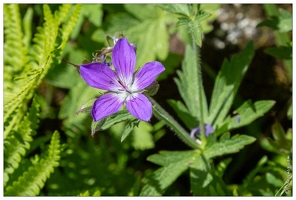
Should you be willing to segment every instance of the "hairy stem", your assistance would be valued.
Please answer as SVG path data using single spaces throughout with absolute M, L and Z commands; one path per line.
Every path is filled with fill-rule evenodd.
M 186 144 L 195 149 L 201 149 L 200 145 L 195 140 L 190 137 L 188 132 L 176 121 L 155 101 L 152 97 L 148 96 L 149 100 L 152 102 L 153 106 L 153 112 L 154 116 L 163 121 L 171 128 L 175 131 L 175 132 Z

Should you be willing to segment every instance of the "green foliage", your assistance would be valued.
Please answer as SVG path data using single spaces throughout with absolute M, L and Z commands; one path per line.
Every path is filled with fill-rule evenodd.
M 23 173 L 17 180 L 13 181 L 11 185 L 8 185 L 5 189 L 5 196 L 34 196 L 39 194 L 40 190 L 44 186 L 45 182 L 49 177 L 51 173 L 53 173 L 55 167 L 59 166 L 59 163 L 61 148 L 59 137 L 59 133 L 55 132 L 52 137 L 49 147 L 46 153 L 39 158 L 37 156 L 31 166 L 25 171 Z
M 211 100 L 208 117 L 205 121 L 210 124 L 214 127 L 222 122 L 228 113 L 233 102 L 239 86 L 243 78 L 254 55 L 254 50 L 253 43 L 249 43 L 242 52 L 237 55 L 233 56 L 230 61 L 224 60 L 222 67 L 217 76 L 215 82 L 214 88 L 212 93 Z
M 190 163 L 194 161 L 198 155 L 196 152 L 192 151 L 176 152 L 163 151 L 159 154 L 150 156 L 149 155 L 148 160 L 154 163 L 162 166 L 161 168 L 153 172 L 143 179 L 143 181 L 146 185 L 142 188 L 141 195 L 144 196 L 159 196 L 163 194 L 167 188 L 169 186 L 188 168 Z
M 30 143 L 34 139 L 31 137 L 37 133 L 34 131 L 38 126 L 40 105 L 34 99 L 32 104 L 28 112 L 21 122 L 21 124 L 17 128 L 9 129 L 9 135 L 4 141 L 4 153 L 5 151 L 4 158 L 4 187 L 9 179 L 9 174 L 12 174 L 18 168 L 22 158 L 25 156 L 27 150 L 30 149 Z
M 229 123 L 228 126 L 228 130 L 233 129 L 248 125 L 249 124 L 259 117 L 263 116 L 266 112 L 267 112 L 274 106 L 275 102 L 270 100 L 265 100 L 261 101 L 258 101 L 253 104 L 249 101 L 244 102 L 235 112 L 237 113 L 237 115 L 231 118 Z
M 224 133 L 219 139 L 219 141 L 216 140 L 216 138 L 215 134 L 210 134 L 207 145 L 204 151 L 204 154 L 207 159 L 210 159 L 215 157 L 233 153 L 236 153 L 247 145 L 253 143 L 256 139 L 253 137 L 245 135 L 238 135 L 238 134 L 231 137 L 229 133 Z
M 178 87 L 178 89 L 185 103 L 187 108 L 190 115 L 195 117 L 196 121 L 200 118 L 199 114 L 199 110 L 201 109 L 198 103 L 196 103 L 200 100 L 198 98 L 199 96 L 197 88 L 199 87 L 197 77 L 199 72 L 197 67 L 194 63 L 194 52 L 192 48 L 188 44 L 186 47 L 185 56 L 184 60 L 182 64 L 182 71 L 177 71 L 177 73 L 179 77 L 179 79 L 175 79 L 175 81 Z M 204 119 L 207 115 L 207 103 L 204 91 L 202 92 L 203 104 L 203 109 Z
M 280 32 L 288 32 L 292 30 L 292 14 L 287 11 L 283 9 L 280 9 L 279 11 L 279 15 L 275 15 L 271 17 L 271 18 L 264 21 L 258 24 L 258 27 L 265 26 L 267 26 L 275 30 L 277 30 Z
M 279 153 L 283 153 L 288 154 L 292 152 L 292 131 L 293 130 L 289 129 L 286 134 L 282 126 L 279 122 L 275 122 L 272 126 L 272 133 L 273 139 L 268 137 L 265 137 L 261 139 L 261 144 L 263 148 L 271 152 Z
M 226 196 L 230 195 L 230 193 L 227 189 L 225 184 L 222 180 L 221 177 L 218 176 L 214 173 L 215 171 L 208 161 L 201 155 L 199 156 L 198 156 L 194 163 L 190 166 L 190 177 L 191 189 L 194 196 L 198 195 L 199 196 L 209 196 L 207 195 L 216 196 Z
M 253 122 L 268 112 L 275 104 L 274 100 L 240 101 L 235 98 L 243 78 L 255 54 L 253 43 L 249 43 L 243 51 L 224 62 L 216 78 L 209 106 L 201 79 L 201 67 L 200 48 L 203 40 L 207 40 L 207 33 L 213 29 L 212 21 L 217 18 L 219 4 L 80 4 L 75 6 L 70 4 L 30 5 L 4 4 L 4 177 L 4 196 L 11 196 L 111 196 L 152 196 L 190 194 L 200 196 L 223 196 L 227 195 L 254 196 L 291 196 L 292 182 L 291 154 L 292 150 L 292 129 L 287 129 L 277 120 L 271 128 L 271 136 L 266 131 L 257 138 L 253 137 L 261 131 L 261 121 Z M 176 86 L 163 90 L 163 85 L 173 76 L 182 99 L 167 101 L 180 119 L 174 119 L 162 107 L 164 101 L 163 96 L 157 93 L 155 98 L 160 103 L 149 97 L 153 105 L 153 115 L 161 121 L 141 122 L 124 109 L 115 114 L 97 122 L 92 122 L 91 109 L 95 100 L 105 92 L 88 86 L 79 74 L 79 68 L 61 62 L 61 57 L 79 65 L 92 61 L 92 54 L 105 45 L 105 32 L 111 35 L 120 31 L 133 43 L 137 44 L 137 68 L 150 61 L 160 60 L 167 70 L 158 77 L 160 91 L 174 91 Z M 265 52 L 284 62 L 291 70 L 292 56 L 292 45 L 289 35 L 291 31 L 291 14 L 284 10 L 278 10 L 276 5 L 269 4 L 264 6 L 269 19 L 258 26 L 270 26 L 275 32 L 278 43 L 277 47 L 267 48 Z M 240 169 L 246 151 L 242 151 L 248 144 L 252 144 L 257 139 L 263 149 L 270 151 L 269 157 L 265 156 L 251 170 L 240 185 L 226 181 L 229 170 Z M 203 123 L 209 123 L 216 131 L 203 139 L 190 137 L 189 131 Z M 170 135 L 162 136 L 173 132 L 193 150 L 186 150 L 171 141 Z M 243 127 L 242 134 L 233 135 L 229 132 Z M 286 114 L 292 119 L 292 105 Z M 156 168 L 145 160 L 160 166 Z M 160 149 L 158 154 L 148 155 Z M 171 151 L 160 150 L 167 148 L 175 150 Z M 215 26 L 214 36 L 219 29 Z M 231 154 L 238 154 L 239 160 Z M 170 129 L 164 129 L 166 124 Z
M 124 33 L 124 36 L 128 38 L 131 43 L 137 43 L 137 66 L 140 67 L 144 65 L 147 62 L 158 59 L 162 60 L 166 59 L 168 55 L 169 45 L 169 39 L 168 34 L 167 25 L 172 22 L 174 18 L 161 9 L 154 5 L 144 4 L 126 4 L 122 6 L 126 12 L 120 12 L 115 15 L 111 17 L 107 20 L 107 24 L 112 24 L 112 26 L 109 26 L 106 31 L 110 34 L 114 34 L 120 30 Z
M 59 138 L 59 134 L 55 132 L 52 137 L 51 143 L 47 152 L 40 156 L 36 155 L 31 161 L 27 158 L 28 150 L 32 151 L 31 143 L 36 143 L 32 136 L 36 136 L 36 131 L 39 122 L 40 104 L 37 100 L 37 96 L 32 100 L 33 95 L 51 66 L 58 63 L 57 57 L 61 54 L 79 14 L 79 6 L 74 6 L 74 10 L 70 11 L 71 5 L 67 4 L 60 6 L 58 11 L 53 14 L 48 5 L 43 5 L 44 21 L 43 26 L 37 27 L 37 32 L 32 39 L 32 30 L 33 10 L 31 6 L 26 11 L 22 21 L 18 4 L 4 4 L 4 36 L 5 40 L 4 47 L 4 142 L 4 192 L 6 196 L 33 196 L 38 195 L 55 167 L 59 165 L 59 155 L 61 151 Z M 31 100 L 32 101 L 30 109 L 27 108 Z

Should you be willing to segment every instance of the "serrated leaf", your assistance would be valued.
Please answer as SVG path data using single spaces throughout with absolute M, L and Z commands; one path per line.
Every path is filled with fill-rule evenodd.
M 197 68 L 198 63 L 194 64 L 194 52 L 189 44 L 186 47 L 184 60 L 182 64 L 182 71 L 177 71 L 177 73 L 179 77 L 179 79 L 175 79 L 175 81 L 178 87 L 179 92 L 181 96 L 184 101 L 187 108 L 190 114 L 198 119 L 199 119 L 199 111 L 200 107 L 198 102 L 199 100 L 199 96 L 197 88 L 199 87 L 197 78 L 199 72 L 198 71 L 198 66 Z M 203 108 L 203 114 L 204 114 L 203 118 L 207 117 L 208 113 L 208 109 L 207 102 L 203 88 L 201 88 L 202 90 Z
M 252 42 L 250 42 L 241 53 L 233 56 L 230 61 L 224 60 L 222 67 L 217 76 L 215 80 L 214 88 L 212 94 L 210 106 L 209 116 L 205 121 L 210 124 L 214 127 L 218 124 L 222 122 L 228 113 L 232 105 L 235 96 L 239 86 L 253 58 L 254 54 L 254 46 Z
M 246 144 L 247 145 L 253 143 L 256 139 L 253 137 L 245 135 L 236 135 L 230 138 L 230 134 L 229 133 L 225 133 L 220 137 L 220 141 L 217 142 L 211 145 L 207 145 L 204 152 L 205 157 L 208 159 L 223 155 L 235 153 L 244 148 Z
M 45 181 L 49 178 L 51 173 L 53 173 L 55 166 L 56 168 L 59 164 L 61 148 L 59 132 L 55 131 L 52 136 L 48 150 L 44 154 L 38 162 L 33 162 L 33 164 L 25 171 L 23 173 L 19 178 L 10 185 L 5 188 L 5 196 L 34 196 L 38 195 L 45 184 Z
M 143 188 L 140 195 L 143 196 L 158 196 L 162 195 L 169 186 L 181 175 L 196 158 L 199 154 L 194 151 L 177 152 L 161 151 L 160 154 L 156 155 L 149 156 L 147 159 L 155 163 L 164 166 L 154 172 L 143 179 L 143 181 L 146 185 Z
M 194 39 L 194 40 L 199 47 L 203 46 L 202 45 L 202 41 L 203 33 L 202 27 L 199 21 L 190 21 L 188 24 L 188 30 L 192 35 Z
M 204 35 L 205 34 L 208 33 L 213 30 L 213 24 L 212 22 L 217 19 L 218 13 L 218 9 L 222 6 L 219 4 L 214 4 L 210 3 L 212 4 L 202 4 L 200 5 L 200 9 L 209 13 L 211 13 L 211 17 L 210 15 L 207 19 L 203 20 L 200 22 L 202 26 Z
M 253 104 L 249 101 L 244 102 L 236 111 L 237 112 L 237 116 L 231 118 L 228 128 L 229 130 L 232 129 L 248 125 L 249 124 L 259 117 L 263 116 L 263 115 L 273 107 L 275 103 L 275 101 L 269 100 L 271 101 L 265 100 L 261 101 L 258 101 Z
M 190 16 L 191 5 L 187 4 L 158 4 L 159 7 L 167 11 L 172 13 L 179 14 L 186 16 Z

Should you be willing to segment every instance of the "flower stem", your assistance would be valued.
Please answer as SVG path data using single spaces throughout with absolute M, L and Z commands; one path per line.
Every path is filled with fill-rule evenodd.
M 202 79 L 201 70 L 201 66 L 199 60 L 199 51 L 196 43 L 194 38 L 192 34 L 191 33 L 192 39 L 192 46 L 194 54 L 194 61 L 193 66 L 194 64 L 197 68 L 197 73 L 198 71 L 197 78 L 197 84 L 198 96 L 199 102 L 198 100 L 199 106 L 199 125 L 201 132 L 202 149 L 204 147 L 205 147 L 207 140 L 205 134 L 204 120 L 203 103 L 203 97 L 202 99 L 203 89 Z
M 149 100 L 152 102 L 153 106 L 153 112 L 154 116 L 161 120 L 163 120 L 168 126 L 174 130 L 177 134 L 186 144 L 195 149 L 201 149 L 200 144 L 190 137 L 188 132 L 176 121 L 155 101 L 152 97 L 148 96 Z

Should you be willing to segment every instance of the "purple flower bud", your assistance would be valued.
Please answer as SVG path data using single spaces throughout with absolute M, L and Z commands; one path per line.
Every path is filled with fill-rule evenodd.
M 204 123 L 205 131 L 205 135 L 206 137 L 210 134 L 214 132 L 214 130 L 211 125 L 206 123 L 205 125 Z M 197 133 L 201 134 L 201 130 L 199 125 L 198 127 L 197 127 L 193 129 L 192 130 L 190 133 L 190 137 L 192 138 L 196 137 L 195 136 L 196 131 Z

